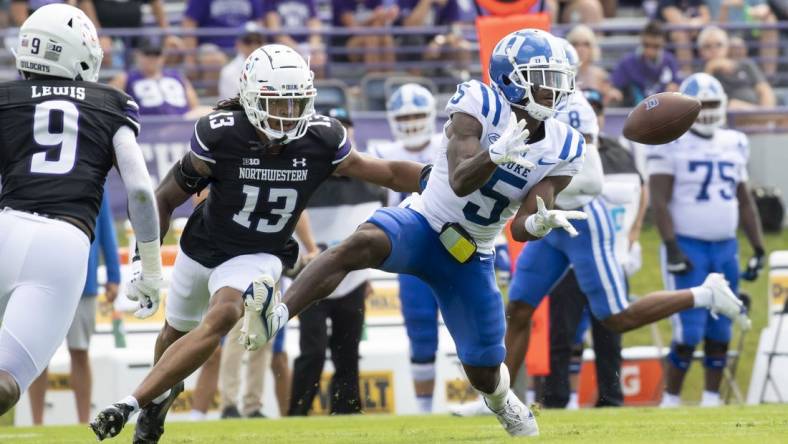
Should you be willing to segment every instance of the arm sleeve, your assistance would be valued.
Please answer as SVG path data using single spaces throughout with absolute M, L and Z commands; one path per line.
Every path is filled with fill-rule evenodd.
M 107 282 L 116 283 L 120 283 L 120 268 L 116 235 L 107 191 L 105 190 L 101 206 L 98 217 L 97 226 L 98 239 L 100 244 L 106 268 L 107 278 Z
M 117 165 L 119 171 L 127 192 L 129 217 L 137 239 L 141 242 L 150 242 L 159 238 L 159 224 L 156 203 L 152 185 L 143 156 L 133 132 L 127 127 L 120 127 L 113 137 L 113 143 Z

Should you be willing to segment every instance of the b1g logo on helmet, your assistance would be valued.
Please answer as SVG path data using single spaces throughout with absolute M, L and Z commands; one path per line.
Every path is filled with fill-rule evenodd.
M 494 143 L 500 139 L 500 134 L 496 133 L 492 133 L 488 135 L 488 140 L 490 144 Z
M 659 101 L 656 97 L 652 97 L 647 100 L 645 106 L 646 110 L 650 110 L 657 107 L 659 105 Z

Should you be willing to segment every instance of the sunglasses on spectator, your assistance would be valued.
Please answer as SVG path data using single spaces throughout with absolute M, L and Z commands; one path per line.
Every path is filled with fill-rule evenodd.
M 588 41 L 570 41 L 570 44 L 576 47 L 581 46 L 590 47 L 591 45 L 592 44 Z
M 704 43 L 701 47 L 702 49 L 721 48 L 724 46 L 723 43 L 718 41 L 719 42 L 712 42 Z

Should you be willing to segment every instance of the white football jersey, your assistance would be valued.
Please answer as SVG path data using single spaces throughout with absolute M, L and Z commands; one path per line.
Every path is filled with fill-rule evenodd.
M 559 108 L 555 118 L 577 130 L 582 134 L 589 137 L 592 142 L 596 145 L 599 132 L 598 120 L 593 108 L 585 97 L 582 92 L 578 91 L 571 94 L 563 106 Z
M 524 157 L 536 165 L 534 169 L 528 170 L 514 163 L 499 166 L 484 186 L 465 197 L 458 197 L 450 187 L 447 154 L 448 140 L 444 133 L 426 189 L 408 201 L 410 207 L 422 214 L 434 230 L 440 231 L 446 223 L 457 222 L 470 233 L 476 241 L 480 252 L 489 254 L 494 251 L 494 241 L 507 221 L 514 216 L 531 187 L 547 176 L 573 176 L 582 168 L 584 157 L 584 140 L 580 133 L 555 119 L 549 119 L 544 122 L 544 138 L 530 144 L 530 149 Z M 487 150 L 505 130 L 512 115 L 511 106 L 497 90 L 478 81 L 473 80 L 460 85 L 446 108 L 447 114 L 462 112 L 475 118 L 482 124 L 481 148 Z
M 738 215 L 737 184 L 748 181 L 747 165 L 749 154 L 748 139 L 742 132 L 729 129 L 717 129 L 710 140 L 689 131 L 675 141 L 665 145 L 651 147 L 647 157 L 648 175 L 665 174 L 674 176 L 674 183 L 669 207 L 676 234 L 708 241 L 715 241 L 729 239 L 735 237 L 738 224 Z
M 426 164 L 434 163 L 435 158 L 443 139 L 442 133 L 436 133 L 431 138 L 429 143 L 424 149 L 416 151 L 407 149 L 400 141 L 393 141 L 375 144 L 368 148 L 368 154 L 386 160 L 406 160 Z M 411 193 L 397 192 L 389 189 L 388 193 L 387 206 L 398 206 Z

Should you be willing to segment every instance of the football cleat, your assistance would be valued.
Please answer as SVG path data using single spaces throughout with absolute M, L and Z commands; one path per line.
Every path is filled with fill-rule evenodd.
M 280 302 L 281 296 L 276 290 L 274 280 L 269 276 L 263 275 L 255 279 L 243 295 L 244 303 L 244 314 L 239 341 L 246 349 L 251 351 L 259 349 L 273 338 L 282 326 L 282 322 L 273 312 L 274 307 Z
M 89 425 L 99 441 L 116 436 L 120 433 L 134 410 L 133 406 L 123 403 L 115 403 L 103 409 Z
M 180 382 L 171 389 L 167 398 L 158 404 L 152 402 L 145 408 L 141 409 L 140 413 L 137 419 L 135 432 L 133 440 L 133 444 L 154 444 L 158 443 L 164 431 L 164 424 L 168 411 L 178 396 L 184 389 L 184 383 Z
M 535 417 L 528 407 L 519 400 L 514 393 L 510 390 L 507 395 L 504 407 L 500 410 L 494 412 L 498 421 L 511 436 L 539 436 L 539 431 Z
M 708 308 L 713 316 L 721 314 L 736 322 L 742 330 L 746 331 L 751 328 L 751 322 L 741 301 L 732 291 L 722 274 L 716 273 L 710 273 L 701 286 L 708 289 L 712 292 L 711 302 Z

